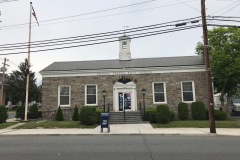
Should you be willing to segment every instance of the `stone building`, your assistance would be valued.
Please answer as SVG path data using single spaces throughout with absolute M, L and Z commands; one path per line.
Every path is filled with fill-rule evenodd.
M 118 112 L 122 112 L 125 106 L 126 111 L 138 111 L 138 102 L 142 102 L 142 98 L 141 89 L 146 89 L 145 101 L 146 107 L 154 107 L 160 104 L 167 104 L 172 111 L 177 111 L 177 105 L 181 102 L 191 103 L 197 101 L 201 101 L 207 104 L 207 94 L 205 70 L 205 66 L 202 57 L 198 56 L 172 57 L 164 57 L 148 58 L 132 59 L 130 49 L 130 37 L 125 35 L 119 38 L 119 47 L 120 45 L 119 59 L 113 60 L 80 61 L 62 62 L 55 62 L 44 69 L 40 72 L 43 78 L 42 95 L 42 110 L 45 118 L 50 118 L 56 111 L 59 105 L 64 111 L 65 116 L 69 118 L 75 106 L 97 106 L 102 109 L 104 103 L 104 99 L 102 95 L 102 91 L 105 90 L 106 94 L 105 100 L 106 104 L 110 104 L 110 111 Z

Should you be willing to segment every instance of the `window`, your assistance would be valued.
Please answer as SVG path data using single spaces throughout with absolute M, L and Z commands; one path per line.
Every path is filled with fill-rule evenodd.
M 58 105 L 63 106 L 70 106 L 70 95 L 71 89 L 69 85 L 62 85 L 58 87 Z
M 188 81 L 186 82 L 182 82 L 182 101 L 185 102 L 194 102 L 195 100 L 195 96 L 194 83 L 192 81 Z
M 153 83 L 153 102 L 156 103 L 166 103 L 166 90 L 165 83 L 163 82 L 155 82 L 157 83 Z
M 125 41 L 123 42 L 122 43 L 122 50 L 127 50 L 127 42 Z
M 97 105 L 97 85 L 86 85 L 85 88 L 85 104 L 88 105 Z

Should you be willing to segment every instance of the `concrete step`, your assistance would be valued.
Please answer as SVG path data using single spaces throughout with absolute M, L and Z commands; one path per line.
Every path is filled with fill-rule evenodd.
M 124 113 L 122 112 L 110 112 L 110 124 L 133 124 L 142 123 L 141 114 L 140 112 L 125 112 L 125 120 L 124 117 Z

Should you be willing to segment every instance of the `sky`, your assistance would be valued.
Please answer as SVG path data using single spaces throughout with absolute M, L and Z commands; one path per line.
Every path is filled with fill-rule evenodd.
M 138 27 L 158 24 L 201 16 L 201 8 L 200 4 L 201 0 L 100 0 L 31 0 L 33 7 L 40 25 L 36 25 L 36 20 L 32 17 L 31 42 L 70 37 L 88 35 L 107 32 L 123 30 L 125 25 L 129 29 Z M 131 40 L 131 50 L 132 58 L 168 57 L 179 56 L 191 56 L 195 55 L 195 48 L 197 43 L 202 40 L 202 27 L 197 28 L 145 37 Z M 40 52 L 34 52 L 30 54 L 31 70 L 35 72 L 39 84 L 41 81 L 41 76 L 38 72 L 54 62 L 65 61 L 80 61 L 91 60 L 118 59 L 119 53 L 119 42 L 115 41 L 116 42 L 94 45 L 84 46 L 73 48 Z M 30 0 L 0 0 L 0 50 L 3 49 L 1 45 L 28 42 L 29 38 Z M 206 14 L 214 16 L 240 16 L 240 0 L 206 0 Z M 8 61 L 7 73 L 11 73 L 14 70 L 18 70 L 17 66 L 27 58 L 27 48 L 20 50 L 16 50 L 0 51 L 0 61 L 7 57 Z M 9 55 L 1 55 L 16 52 L 17 53 L 21 51 L 26 53 Z M 31 52 L 35 49 L 31 47 Z M 230 24 L 228 22 L 223 24 Z

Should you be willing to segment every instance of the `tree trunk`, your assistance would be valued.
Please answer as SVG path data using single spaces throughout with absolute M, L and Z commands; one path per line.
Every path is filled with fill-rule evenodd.
M 221 105 L 220 110 L 226 111 L 226 109 L 224 103 L 224 94 L 222 90 L 220 97 L 220 99 Z
M 227 96 L 226 110 L 226 113 L 229 118 L 230 115 L 229 109 L 231 97 L 229 96 Z

